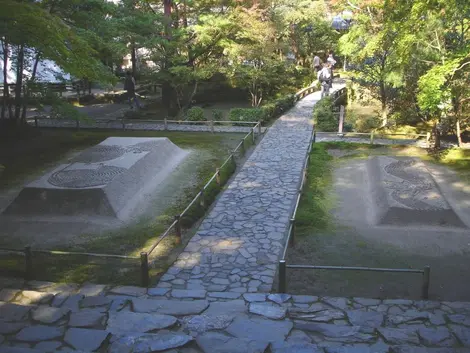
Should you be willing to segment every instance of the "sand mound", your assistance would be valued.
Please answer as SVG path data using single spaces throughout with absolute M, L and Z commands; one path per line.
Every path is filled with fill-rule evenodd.
M 422 161 L 412 158 L 376 156 L 367 161 L 367 170 L 369 182 L 369 188 L 372 198 L 373 221 L 375 225 L 405 225 L 418 224 L 432 226 L 449 226 L 465 228 L 466 227 L 443 196 L 437 185 Z
M 168 177 L 174 169 L 185 157 L 189 153 L 181 149 L 166 138 L 111 137 L 99 144 L 84 151 L 67 164 L 60 165 L 51 172 L 24 187 L 18 196 L 4 212 L 4 214 L 25 216 L 42 215 L 87 216 L 102 216 L 123 219 L 141 200 L 143 195 L 154 189 Z

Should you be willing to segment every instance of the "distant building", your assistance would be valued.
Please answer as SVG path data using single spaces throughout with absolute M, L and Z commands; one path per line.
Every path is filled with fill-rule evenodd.
M 333 16 L 332 21 L 332 27 L 336 30 L 342 31 L 343 30 L 348 30 L 351 25 L 352 17 L 352 12 L 348 11 L 343 11 L 341 14 Z
M 60 82 L 66 80 L 70 80 L 71 76 L 63 71 L 60 67 L 50 60 L 45 59 L 39 61 L 36 74 L 36 80 L 40 82 Z M 8 59 L 7 72 L 7 83 L 16 83 L 16 71 L 12 67 L 12 61 Z M 3 49 L 0 45 L 0 57 L 2 57 L 2 60 L 0 60 L 0 83 L 3 84 L 4 77 L 3 76 Z M 33 69 L 32 65 L 24 67 L 23 74 L 25 78 L 30 78 L 32 74 Z M 36 53 L 31 49 L 25 49 L 26 54 L 33 58 Z

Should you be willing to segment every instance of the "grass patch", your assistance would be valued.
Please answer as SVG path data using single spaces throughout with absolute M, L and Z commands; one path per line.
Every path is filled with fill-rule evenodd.
M 332 203 L 328 196 L 331 187 L 332 177 L 332 167 L 331 163 L 332 158 L 327 151 L 327 145 L 324 143 L 317 143 L 313 145 L 310 155 L 310 161 L 308 169 L 308 178 L 300 202 L 296 217 L 296 233 L 301 235 L 311 231 L 328 228 L 331 224 L 331 218 L 329 213 Z
M 7 172 L 0 176 L 0 185 L 5 189 L 22 183 L 27 179 L 43 173 L 62 159 L 72 153 L 94 145 L 111 136 L 156 137 L 167 137 L 174 143 L 183 148 L 204 151 L 205 157 L 198 163 L 193 183 L 187 184 L 176 201 L 156 217 L 147 216 L 128 226 L 114 231 L 107 231 L 100 234 L 83 234 L 79 245 L 60 246 L 61 250 L 108 253 L 132 256 L 139 256 L 139 252 L 148 250 L 173 221 L 175 215 L 180 213 L 201 189 L 238 143 L 243 134 L 224 134 L 141 131 L 95 131 L 41 130 L 41 135 L 37 136 L 27 145 L 31 148 L 22 150 L 18 153 L 17 158 L 1 158 Z M 140 283 L 139 260 L 99 259 L 81 256 L 44 255 L 35 253 L 33 261 L 37 279 L 61 282 L 72 282 L 81 283 L 87 281 L 102 283 L 117 283 L 135 285 Z M 152 255 L 155 261 L 150 271 L 153 283 L 176 258 L 192 235 L 192 227 L 203 215 L 234 172 L 236 166 L 232 163 L 228 163 L 220 171 L 220 185 L 214 180 L 206 190 L 204 197 L 204 207 L 198 202 L 190 209 L 182 220 L 183 229 L 185 233 L 182 244 L 176 246 L 176 236 L 171 234 L 161 242 Z M 24 260 L 22 256 L 13 255 L 0 257 L 0 268 L 2 273 L 21 276 L 24 268 Z M 246 141 L 245 147 L 249 147 L 251 141 Z M 8 157 L 4 149 L 2 156 Z M 15 247 L 22 246 L 16 241 Z M 10 245 L 3 240 L 3 245 Z

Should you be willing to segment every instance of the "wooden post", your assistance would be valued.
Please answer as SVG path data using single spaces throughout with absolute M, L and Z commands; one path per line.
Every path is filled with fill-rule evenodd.
M 182 240 L 182 231 L 181 224 L 180 215 L 178 215 L 174 217 L 177 222 L 175 225 L 175 231 L 177 240 L 176 242 L 178 245 L 181 244 Z
M 426 137 L 426 142 L 427 148 L 428 148 L 432 147 L 430 146 L 431 136 L 431 132 L 427 132 Z
M 234 154 L 232 153 L 230 156 L 232 163 L 234 166 L 235 167 L 236 167 L 236 163 Z
M 168 124 L 166 116 L 164 119 L 164 129 L 165 131 L 168 130 Z
M 221 185 L 221 181 L 220 170 L 219 168 L 216 168 L 216 182 L 219 186 Z
M 149 272 L 148 259 L 148 255 L 145 251 L 140 253 L 141 267 L 141 281 L 142 287 L 148 288 L 149 284 Z
M 251 131 L 252 135 L 252 140 L 254 146 L 256 143 L 255 134 L 255 130 L 256 129 L 252 128 L 252 133 Z
M 24 249 L 25 263 L 25 276 L 24 276 L 26 280 L 32 280 L 34 276 L 33 275 L 33 270 L 32 253 L 31 248 L 30 246 L 26 246 Z
M 78 118 L 76 121 L 76 128 L 77 130 L 80 129 L 80 123 Z
M 261 135 L 261 130 L 262 132 L 261 125 L 261 121 L 259 121 L 258 124 L 258 134 Z
M 123 116 L 121 123 L 122 121 L 122 129 L 125 130 L 125 120 Z
M 245 156 L 245 137 L 242 141 L 242 144 L 240 146 L 241 155 L 242 157 Z
M 213 120 L 210 120 L 209 125 L 210 123 L 210 129 L 211 133 L 214 133 L 214 124 Z
M 295 245 L 295 219 L 291 217 L 290 222 L 292 226 L 292 230 L 290 236 L 289 242 L 289 246 L 291 246 L 291 247 Z
M 285 293 L 286 291 L 286 261 L 284 260 L 280 260 L 279 263 L 279 287 L 278 289 L 279 293 Z
M 371 145 L 374 144 L 374 131 L 371 131 L 370 138 L 370 143 Z
M 38 128 L 38 120 L 37 116 L 34 117 L 35 123 L 35 127 Z
M 317 142 L 316 141 L 316 131 L 314 131 L 313 136 L 313 143 Z
M 344 118 L 345 108 L 342 104 L 340 107 L 339 123 L 338 130 L 338 136 L 343 136 L 343 130 Z
M 422 299 L 427 300 L 429 297 L 430 276 L 430 266 L 425 266 L 424 269 L 423 277 L 422 290 Z

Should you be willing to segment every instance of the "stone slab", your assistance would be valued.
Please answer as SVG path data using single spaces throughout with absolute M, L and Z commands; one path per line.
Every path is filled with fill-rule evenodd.
M 9 322 L 20 321 L 25 319 L 29 312 L 35 306 L 25 305 L 19 305 L 11 303 L 0 302 L 0 318 L 5 321 L 11 321 Z
M 235 338 L 216 332 L 209 332 L 196 338 L 196 341 L 198 345 L 204 353 L 264 353 L 269 343 L 255 340 Z
M 126 332 L 140 332 L 144 333 L 156 330 L 167 328 L 174 325 L 177 321 L 177 320 L 174 316 L 158 314 L 152 313 L 153 314 L 126 312 L 110 312 L 107 325 L 107 331 L 113 334 L 122 334 Z
M 293 326 L 292 322 L 287 320 L 279 321 L 281 320 L 268 320 L 255 317 L 249 318 L 241 316 L 235 318 L 231 325 L 225 330 L 233 336 L 239 338 L 271 342 L 281 341 L 286 338 Z
M 287 310 L 288 309 L 284 308 L 268 303 L 251 303 L 249 307 L 249 311 L 250 313 L 260 315 L 270 319 L 281 319 L 285 318 Z
M 64 339 L 64 341 L 69 344 L 77 350 L 90 351 L 94 351 L 98 349 L 102 344 L 108 336 L 108 332 L 102 330 L 98 330 L 79 328 L 71 328 L 67 330 Z
M 180 301 L 176 300 L 169 300 L 161 299 L 163 300 L 153 299 L 133 299 L 132 304 L 135 312 L 146 313 L 156 312 L 162 314 L 175 315 L 179 315 L 183 316 L 200 314 L 202 312 L 209 306 L 209 302 L 206 300 Z
M 58 308 L 43 306 L 32 311 L 32 316 L 33 320 L 40 322 L 44 324 L 52 324 L 58 321 L 66 316 L 71 310 L 67 308 Z
M 71 314 L 70 319 L 68 325 L 72 327 L 82 327 L 84 328 L 89 327 L 93 327 L 103 325 L 106 317 L 106 314 L 101 311 L 97 310 L 82 310 Z
M 19 341 L 30 342 L 38 342 L 60 338 L 64 333 L 64 327 L 57 327 L 41 325 L 33 325 L 35 326 L 24 327 L 14 338 Z
M 155 334 L 130 334 L 119 338 L 113 342 L 108 352 L 110 353 L 133 352 L 137 353 L 144 352 L 157 352 L 169 350 L 169 349 L 181 347 L 194 339 L 191 336 L 183 334 L 170 332 L 159 332 Z

